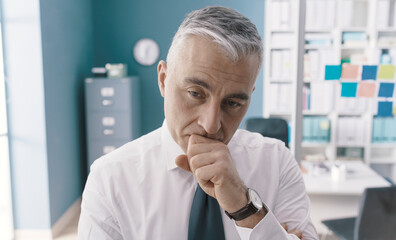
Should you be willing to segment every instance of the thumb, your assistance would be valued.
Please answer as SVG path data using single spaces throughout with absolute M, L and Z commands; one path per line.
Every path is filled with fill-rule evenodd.
M 178 155 L 180 156 L 176 157 L 175 162 L 178 167 L 186 171 L 191 172 L 192 172 L 189 165 L 188 159 L 186 155 Z

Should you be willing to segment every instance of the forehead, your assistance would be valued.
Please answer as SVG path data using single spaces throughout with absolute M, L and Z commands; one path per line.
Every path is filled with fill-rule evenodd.
M 178 79 L 188 77 L 192 77 L 200 79 L 211 85 L 215 84 L 230 84 L 237 85 L 240 87 L 253 88 L 256 78 L 259 61 L 258 56 L 253 55 L 245 58 L 239 61 L 232 61 L 222 49 L 218 47 L 218 45 L 212 41 L 202 37 L 191 36 L 182 41 L 176 49 L 175 55 L 172 64 L 171 71 L 178 75 Z

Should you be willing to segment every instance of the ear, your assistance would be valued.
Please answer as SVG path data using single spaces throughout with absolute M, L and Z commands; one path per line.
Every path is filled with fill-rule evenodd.
M 252 92 L 253 94 L 254 90 L 255 92 L 256 86 L 254 86 Z
M 164 97 L 165 93 L 165 82 L 167 74 L 167 65 L 165 61 L 161 60 L 158 64 L 157 70 L 158 78 L 158 83 L 159 89 L 161 93 L 161 96 Z

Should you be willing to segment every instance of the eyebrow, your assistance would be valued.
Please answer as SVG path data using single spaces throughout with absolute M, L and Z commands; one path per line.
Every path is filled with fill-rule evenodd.
M 204 88 L 208 89 L 209 91 L 213 89 L 209 86 L 209 84 L 204 81 L 201 80 L 196 78 L 186 78 L 185 81 L 189 83 L 195 84 L 203 87 Z M 249 99 L 249 95 L 245 93 L 241 92 L 237 92 L 239 93 L 233 93 L 226 96 L 226 98 L 237 98 L 243 100 L 247 100 Z
M 203 87 L 209 90 L 212 90 L 210 86 L 205 82 L 199 79 L 195 78 L 186 78 L 185 81 L 189 83 L 195 84 Z
M 246 93 L 242 93 L 242 92 L 240 93 L 235 93 L 227 95 L 227 98 L 237 98 L 243 100 L 248 100 L 249 98 L 249 97 Z

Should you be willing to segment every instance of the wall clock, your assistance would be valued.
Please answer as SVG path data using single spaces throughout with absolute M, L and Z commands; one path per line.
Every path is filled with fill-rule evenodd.
M 158 59 L 160 51 L 159 48 L 158 44 L 153 40 L 148 38 L 143 38 L 145 39 L 140 39 L 135 45 L 133 50 L 133 54 L 136 61 L 140 64 L 145 66 L 149 66 L 154 64 Z

